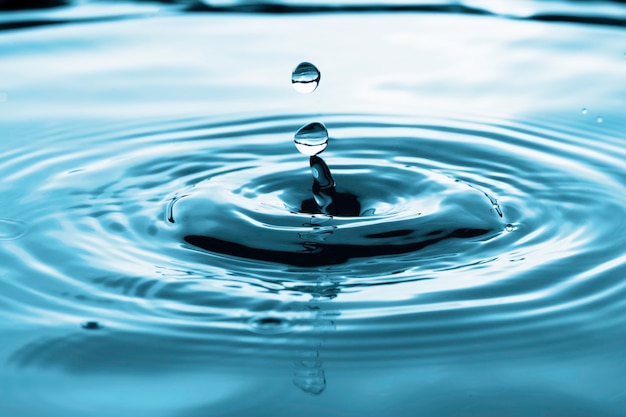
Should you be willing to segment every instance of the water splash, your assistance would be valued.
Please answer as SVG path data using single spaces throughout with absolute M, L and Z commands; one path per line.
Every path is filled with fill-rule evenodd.
M 619 75 L 623 34 L 593 29 L 535 30 L 551 24 L 464 16 L 386 16 L 388 35 L 372 29 L 382 16 L 299 16 L 296 20 L 221 14 L 212 29 L 221 42 L 205 43 L 206 19 L 186 16 L 163 36 L 161 19 L 99 24 L 79 45 L 69 25 L 5 34 L 2 67 L 8 66 L 9 111 L 21 110 L 22 123 L 7 112 L 1 130 L 15 137 L 15 147 L 1 156 L 5 216 L 27 220 L 29 235 L 18 241 L 0 242 L 1 307 L 8 403 L 25 409 L 7 415 L 53 414 L 74 417 L 98 400 L 112 384 L 122 388 L 114 406 L 119 415 L 133 415 L 146 392 L 165 392 L 151 414 L 211 415 L 216 405 L 233 414 L 244 398 L 249 410 L 268 405 L 268 385 L 277 387 L 275 373 L 297 359 L 296 385 L 317 393 L 329 379 L 328 398 L 303 400 L 298 388 L 282 389 L 273 414 L 296 415 L 309 405 L 363 415 L 392 407 L 397 415 L 451 415 L 459 411 L 489 416 L 503 410 L 534 402 L 552 410 L 569 403 L 570 414 L 619 415 L 623 411 L 621 349 L 624 344 L 624 227 L 623 122 L 609 103 L 623 95 Z M 327 92 L 333 106 L 323 108 L 323 120 L 337 138 L 328 161 L 336 182 L 334 204 L 348 191 L 357 195 L 363 210 L 356 218 L 311 214 L 300 206 L 311 194 L 312 175 L 291 143 L 297 128 L 318 116 L 287 111 L 278 115 L 268 109 L 294 107 L 281 95 L 240 88 L 249 84 L 250 54 L 234 54 L 250 42 L 233 27 L 251 22 L 261 28 L 254 50 L 288 72 L 292 60 L 313 37 L 328 63 L 342 50 L 335 40 L 343 33 L 369 48 L 347 55 L 333 74 L 339 88 Z M 324 344 L 311 333 L 298 356 L 294 345 L 303 335 L 300 314 L 289 336 L 263 334 L 281 328 L 282 314 L 298 305 L 321 270 L 345 289 L 331 303 L 338 313 L 337 330 Z M 87 53 L 111 62 L 127 46 L 142 50 L 142 58 L 126 62 L 123 70 L 83 65 Z M 157 67 L 172 69 L 172 84 L 159 95 L 164 105 L 153 106 L 153 83 L 135 82 Z M 250 119 L 200 115 L 176 115 L 196 106 L 188 87 L 204 97 L 210 110 L 232 108 Z M 500 71 L 474 73 L 454 62 L 486 52 Z M 501 233 L 498 214 L 479 189 L 498 197 L 507 221 L 518 227 L 513 233 Z M 524 72 L 517 53 L 529 41 L 537 41 L 530 58 L 538 71 Z M 53 64 L 55 83 L 41 83 L 39 73 L 27 70 L 31 63 Z M 70 93 L 95 74 L 103 82 L 87 96 Z M 205 251 L 184 241 L 184 235 L 213 236 Z M 188 44 L 175 59 L 152 44 Z M 572 397 L 599 404 L 595 413 L 571 408 Z M 470 36 L 456 54 L 428 54 L 433 47 L 440 50 Z M 470 117 L 454 112 L 478 96 L 482 98 Z M 81 320 L 102 320 L 104 331 L 82 330 Z M 128 87 L 121 101 L 106 91 L 119 82 Z M 583 82 L 591 73 L 603 76 L 606 88 Z M 297 26 L 293 41 L 278 45 L 275 40 Z M 604 125 L 596 125 L 597 103 L 603 103 Z M 97 115 L 107 109 L 105 120 L 84 119 L 83 112 Z M 365 393 L 357 404 L 348 400 L 357 387 Z M 579 112 L 581 99 L 592 107 L 585 119 Z M 523 83 L 511 100 L 510 80 Z M 55 401 L 70 389 L 76 401 Z M 431 403 L 445 403 L 449 412 L 432 410 Z M 22 351 L 22 363 L 12 362 L 11 351 Z M 489 36 L 505 27 L 514 27 L 503 37 Z M 181 196 L 165 217 L 167 200 Z M 194 60 L 198 52 L 217 57 L 213 60 Z M 591 65 L 575 67 L 583 54 Z M 62 371 L 51 375 L 43 367 L 57 367 Z M 496 399 L 500 410 L 484 409 Z M 429 32 L 435 44 L 420 41 Z M 255 332 L 246 324 L 257 316 Z M 212 373 L 219 366 L 234 372 Z M 324 37 L 317 32 L 323 19 Z M 579 48 L 566 48 L 575 39 Z
M 302 62 L 292 71 L 292 85 L 296 91 L 302 94 L 308 94 L 313 92 L 318 86 L 320 81 L 321 75 L 320 71 L 312 64 L 308 62 Z

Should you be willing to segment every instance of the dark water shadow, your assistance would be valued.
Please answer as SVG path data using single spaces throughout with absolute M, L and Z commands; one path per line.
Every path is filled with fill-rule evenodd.
M 412 252 L 416 252 L 435 244 L 452 238 L 474 238 L 488 234 L 490 230 L 482 229 L 457 229 L 439 237 L 426 239 L 411 243 L 382 245 L 378 242 L 369 246 L 364 245 L 332 244 L 313 242 L 303 243 L 301 252 L 288 252 L 252 247 L 207 236 L 189 235 L 183 239 L 188 243 L 209 252 L 261 261 L 278 263 L 301 267 L 313 267 L 343 264 L 354 258 L 364 258 L 403 254 Z

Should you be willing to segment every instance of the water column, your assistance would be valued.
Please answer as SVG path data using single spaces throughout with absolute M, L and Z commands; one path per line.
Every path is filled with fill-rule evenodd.
M 334 323 L 321 308 L 322 300 L 331 299 L 336 295 L 336 291 L 326 291 L 334 287 L 325 274 L 321 274 L 315 277 L 317 282 L 312 293 L 312 297 L 305 307 L 311 317 L 311 327 L 294 364 L 293 382 L 304 392 L 316 395 L 322 394 L 326 387 L 326 379 L 320 352 L 326 334 L 334 327 Z M 328 142 L 328 132 L 324 124 L 320 122 L 313 122 L 305 125 L 298 130 L 294 137 L 294 144 L 301 153 L 310 157 L 309 161 L 313 180 L 312 192 L 317 211 L 329 215 L 334 214 L 334 205 L 335 183 L 328 167 L 324 161 L 317 155 L 326 149 Z M 312 63 L 302 62 L 292 71 L 292 83 L 296 91 L 303 94 L 309 94 L 318 87 L 321 76 L 319 71 Z M 314 228 L 312 232 L 300 237 L 308 241 L 324 240 L 326 236 L 325 232 L 319 228 Z

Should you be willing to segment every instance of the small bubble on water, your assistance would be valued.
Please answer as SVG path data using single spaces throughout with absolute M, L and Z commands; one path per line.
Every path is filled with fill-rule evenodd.
M 83 329 L 90 330 L 98 330 L 103 328 L 103 327 L 99 322 L 95 321 L 87 321 L 83 323 L 82 322 L 81 326 Z
M 588 112 L 587 108 L 582 108 L 581 113 L 584 115 L 586 115 Z
M 596 119 L 596 122 L 600 124 L 604 122 L 604 120 L 602 116 L 598 116 Z
M 321 75 L 318 69 L 312 64 L 308 62 L 302 62 L 292 71 L 292 85 L 296 91 L 302 94 L 308 94 L 314 91 L 317 87 L 320 81 Z
M 304 126 L 297 131 L 294 137 L 294 143 L 297 149 L 302 153 L 309 156 L 317 155 L 326 149 L 328 141 L 328 132 L 324 124 L 319 122 L 313 122 Z
M 511 232 L 515 230 L 515 229 L 514 225 L 510 224 L 508 224 L 505 226 L 505 230 L 508 232 Z

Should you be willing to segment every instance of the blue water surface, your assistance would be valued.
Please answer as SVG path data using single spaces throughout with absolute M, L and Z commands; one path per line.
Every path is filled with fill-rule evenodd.
M 0 415 L 13 417 L 136 416 L 558 416 L 626 416 L 626 55 L 626 8 L 622 2 L 465 1 L 333 3 L 224 1 L 114 2 L 0 1 L 0 272 Z M 294 147 L 294 134 L 311 122 L 324 123 L 330 137 L 321 157 L 332 175 L 335 209 L 322 208 L 307 158 Z M 291 86 L 291 71 L 303 60 L 321 69 L 321 83 L 312 94 L 298 94 Z

